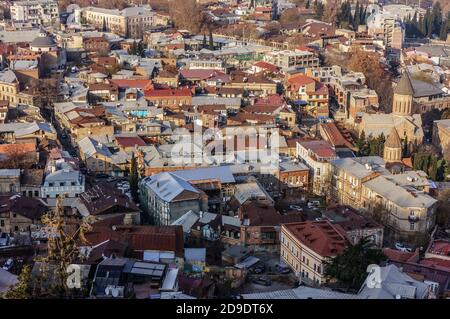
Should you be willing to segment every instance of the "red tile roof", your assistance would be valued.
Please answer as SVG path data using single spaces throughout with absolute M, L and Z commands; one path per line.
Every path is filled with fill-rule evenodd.
M 283 229 L 287 231 L 295 238 L 318 254 L 324 257 L 333 257 L 342 253 L 348 245 L 346 238 L 339 232 L 336 229 L 327 219 L 323 221 L 309 221 L 297 223 L 284 224 L 282 225 Z
M 192 96 L 192 91 L 188 88 L 179 88 L 177 89 L 165 89 L 153 90 L 149 90 L 145 92 L 145 96 L 149 98 L 154 97 L 158 97 L 179 96 Z
M 450 271 L 450 260 L 445 260 L 437 258 L 427 258 L 420 261 L 420 264 L 423 265 L 437 269 L 441 269 L 446 271 Z
M 312 152 L 317 156 L 323 158 L 332 158 L 336 157 L 336 154 L 331 145 L 327 141 L 321 140 L 313 140 L 311 141 L 305 141 L 299 142 L 303 147 Z
M 287 81 L 287 83 L 292 85 L 293 84 L 300 87 L 311 83 L 314 83 L 315 81 L 314 79 L 307 76 L 303 74 L 299 74 L 289 78 Z
M 153 85 L 151 80 L 147 80 L 127 79 L 114 79 L 110 81 L 115 84 L 120 88 L 126 88 L 124 89 L 130 88 L 134 88 L 144 90 L 148 90 L 153 89 Z
M 184 70 L 180 70 L 180 74 L 183 78 L 188 79 L 196 79 L 205 80 L 214 78 L 222 80 L 222 82 L 229 82 L 230 80 L 230 76 L 221 71 L 209 69 L 198 69 L 188 70 L 182 69 Z
M 139 226 L 117 225 L 111 226 L 104 224 L 94 223 L 92 231 L 88 232 L 85 236 L 88 242 L 92 245 L 98 244 L 108 239 L 117 241 L 128 244 L 130 249 L 139 251 L 148 250 L 174 251 L 177 257 L 183 257 L 184 238 L 182 226 Z
M 434 240 L 427 252 L 430 253 L 438 255 L 441 255 L 446 257 L 450 257 L 450 241 L 444 240 Z
M 263 61 L 259 61 L 254 64 L 254 66 L 265 69 L 266 70 L 273 73 L 277 72 L 279 69 L 278 67 L 270 63 Z
M 395 262 L 402 262 L 400 263 L 409 262 L 415 262 L 417 261 L 419 256 L 417 252 L 403 252 L 395 249 L 387 248 L 383 248 L 383 252 L 390 261 Z
M 325 137 L 324 138 L 330 142 L 332 146 L 336 147 L 343 146 L 350 148 L 353 148 L 353 145 L 346 139 L 344 137 L 334 122 L 330 122 L 332 123 L 323 123 L 322 122 L 321 127 L 325 135 Z
M 119 146 L 124 147 L 134 147 L 135 145 L 140 146 L 146 146 L 146 144 L 144 140 L 143 140 L 138 136 L 125 136 L 123 137 L 116 137 L 116 141 Z

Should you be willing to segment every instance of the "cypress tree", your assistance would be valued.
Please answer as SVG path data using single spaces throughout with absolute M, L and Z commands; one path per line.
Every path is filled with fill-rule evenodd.
M 361 16 L 360 11 L 361 11 L 359 2 L 357 2 L 354 15 L 353 22 L 354 22 L 353 25 L 354 30 L 357 30 L 358 27 L 361 23 Z
M 430 162 L 429 167 L 428 174 L 431 180 L 436 181 L 437 179 L 438 171 L 438 167 L 437 158 L 434 156 L 430 158 Z
M 131 194 L 134 201 L 137 202 L 139 201 L 138 192 L 138 187 L 139 179 L 137 166 L 137 162 L 133 151 L 132 156 L 130 168 L 130 178 L 129 176 L 130 188 Z

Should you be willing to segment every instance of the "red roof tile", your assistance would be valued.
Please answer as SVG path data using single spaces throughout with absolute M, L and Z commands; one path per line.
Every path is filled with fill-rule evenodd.
M 295 238 L 318 254 L 324 257 L 332 257 L 338 255 L 344 251 L 348 244 L 346 238 L 339 232 L 335 228 L 327 219 L 323 221 L 309 221 L 297 223 L 284 224 L 281 226 Z
M 110 81 L 115 84 L 120 88 L 126 88 L 124 89 L 130 88 L 134 88 L 144 90 L 148 90 L 153 89 L 153 85 L 151 80 L 147 80 L 127 79 L 114 79 Z
M 124 147 L 134 147 L 135 145 L 140 146 L 146 146 L 146 144 L 144 140 L 143 140 L 138 136 L 126 136 L 124 137 L 116 137 L 116 141 L 119 146 Z

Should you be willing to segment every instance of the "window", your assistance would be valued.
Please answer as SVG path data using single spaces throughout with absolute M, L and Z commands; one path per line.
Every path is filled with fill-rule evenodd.
M 0 226 L 3 227 L 5 226 L 5 224 L 4 220 L 0 220 Z
M 410 223 L 410 230 L 413 231 L 415 230 L 415 223 Z

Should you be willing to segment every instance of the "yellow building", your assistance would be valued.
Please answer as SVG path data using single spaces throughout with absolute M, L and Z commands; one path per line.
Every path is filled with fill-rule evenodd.
M 10 104 L 16 104 L 17 102 L 17 95 L 19 91 L 19 82 L 14 72 L 10 70 L 0 71 L 0 100 L 5 100 L 9 101 Z
M 328 281 L 324 272 L 325 262 L 342 253 L 348 244 L 346 238 L 327 220 L 322 221 L 310 221 L 295 223 L 283 224 L 281 228 L 281 235 L 280 246 L 281 260 L 288 265 L 299 278 L 301 282 L 314 285 L 320 285 Z

